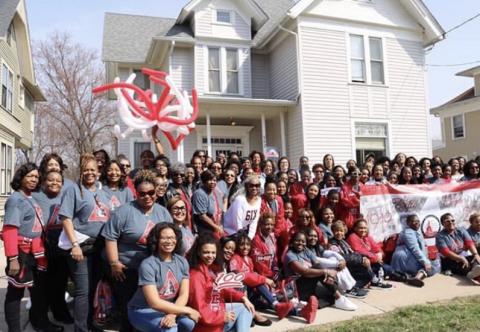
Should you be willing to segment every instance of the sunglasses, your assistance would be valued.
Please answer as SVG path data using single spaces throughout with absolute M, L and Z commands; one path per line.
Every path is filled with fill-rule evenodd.
M 233 174 L 225 174 L 225 177 L 235 177 L 235 175 Z
M 181 173 L 175 173 L 174 172 L 173 177 L 185 177 L 185 174 Z
M 125 168 L 129 168 L 132 166 L 129 164 L 120 164 L 120 166 Z
M 155 196 L 156 192 L 155 190 L 149 190 L 151 191 L 141 192 L 137 192 L 139 197 L 144 197 L 148 196 L 152 197 Z
M 257 184 L 250 184 L 249 187 L 252 188 L 260 188 L 261 185 L 259 183 Z
M 186 207 L 185 206 L 181 206 L 179 207 L 172 207 L 172 212 L 177 212 L 186 211 Z

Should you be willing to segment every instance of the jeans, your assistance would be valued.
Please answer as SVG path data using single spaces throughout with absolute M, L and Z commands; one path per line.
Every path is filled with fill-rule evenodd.
M 47 301 L 47 293 L 46 282 L 47 284 L 46 272 L 42 271 L 33 271 L 34 283 L 33 287 L 29 288 L 32 304 L 29 314 L 30 320 L 32 325 L 37 328 L 44 328 L 50 324 L 47 314 L 48 310 Z M 20 311 L 21 300 L 24 294 L 24 288 L 16 288 L 9 284 L 7 288 L 7 292 L 5 298 L 4 308 L 5 316 L 5 320 L 7 324 L 9 332 L 18 332 L 22 331 L 20 324 Z
M 75 332 L 88 332 L 88 328 L 92 326 L 93 300 L 96 286 L 102 275 L 102 263 L 100 255 L 96 253 L 85 255 L 83 260 L 78 262 L 69 256 L 68 263 L 75 286 L 74 297 L 74 316 Z
M 254 288 L 247 287 L 248 292 L 248 296 L 251 301 L 255 304 L 256 307 L 259 302 L 260 302 L 260 298 L 263 298 L 268 304 L 270 308 L 274 308 L 273 304 L 275 301 L 275 299 L 268 287 L 263 284 Z
M 238 332 L 249 331 L 250 327 L 253 317 L 252 313 L 247 309 L 243 303 L 226 303 L 226 311 L 233 311 L 235 314 L 235 321 L 230 321 L 224 325 L 224 332 L 234 331 Z
M 176 323 L 178 324 L 175 326 L 170 328 L 166 328 L 160 327 L 161 320 L 165 317 L 166 314 L 155 310 L 150 308 L 128 308 L 128 316 L 130 323 L 134 326 L 136 330 L 143 332 L 188 332 L 192 331 L 195 326 L 195 322 L 186 316 L 177 316 Z
M 113 293 L 116 303 L 118 313 L 120 313 L 120 328 L 119 332 L 127 332 L 134 331 L 128 319 L 128 314 L 127 307 L 128 303 L 135 293 L 138 287 L 138 270 L 127 268 L 129 269 L 124 270 L 125 277 L 126 277 L 124 281 L 120 281 L 114 280 L 112 282 L 113 289 Z

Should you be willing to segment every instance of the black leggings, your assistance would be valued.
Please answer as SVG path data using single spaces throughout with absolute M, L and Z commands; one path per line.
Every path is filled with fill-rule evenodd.
M 307 301 L 311 295 L 315 295 L 318 299 L 318 307 L 322 308 L 333 305 L 335 302 L 335 294 L 338 288 L 336 281 L 333 285 L 323 283 L 323 277 L 311 278 L 302 277 L 296 280 L 297 289 L 300 300 Z

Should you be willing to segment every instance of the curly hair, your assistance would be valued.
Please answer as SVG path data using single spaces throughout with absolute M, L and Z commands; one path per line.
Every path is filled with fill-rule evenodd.
M 202 246 L 209 244 L 215 245 L 216 249 L 216 257 L 214 263 L 217 266 L 222 266 L 223 260 L 221 253 L 220 246 L 218 241 L 211 232 L 206 232 L 200 234 L 196 239 L 194 243 L 189 251 L 187 255 L 187 260 L 189 264 L 190 268 L 197 268 L 202 261 L 200 256 L 202 251 Z
M 21 183 L 24 177 L 29 173 L 35 170 L 39 171 L 38 170 L 38 168 L 35 163 L 28 162 L 20 166 L 16 171 L 10 184 L 11 188 L 16 191 L 17 191 L 21 189 Z M 38 182 L 36 187 L 34 191 L 37 191 L 39 187 L 40 182 Z
M 126 185 L 126 176 L 122 171 L 122 166 L 121 166 L 119 161 L 115 160 L 110 160 L 109 162 L 105 163 L 104 167 L 100 176 L 100 182 L 104 185 L 108 185 L 108 177 L 107 173 L 112 164 L 116 164 L 120 170 L 121 175 L 120 178 L 118 185 L 120 189 L 123 189 Z
M 182 250 L 182 233 L 178 226 L 172 223 L 168 222 L 160 222 L 153 227 L 148 235 L 147 240 L 147 249 L 150 255 L 158 255 L 158 247 L 160 240 L 160 235 L 164 229 L 171 229 L 174 231 L 176 238 L 176 243 L 174 253 L 180 254 Z
M 149 183 L 153 185 L 155 188 L 155 180 L 156 174 L 154 171 L 150 170 L 142 170 L 138 171 L 134 179 L 134 186 L 137 191 L 138 187 L 143 183 Z

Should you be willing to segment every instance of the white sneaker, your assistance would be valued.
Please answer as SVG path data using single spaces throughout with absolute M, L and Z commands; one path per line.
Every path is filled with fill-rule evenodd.
M 341 296 L 341 297 L 335 300 L 335 302 L 334 307 L 335 307 L 342 310 L 350 311 L 354 311 L 358 309 L 357 305 L 356 305 L 347 298 L 345 296 Z
M 467 273 L 467 278 L 470 279 L 474 279 L 480 276 L 480 265 L 476 264 L 478 265 L 474 265 L 472 269 Z

